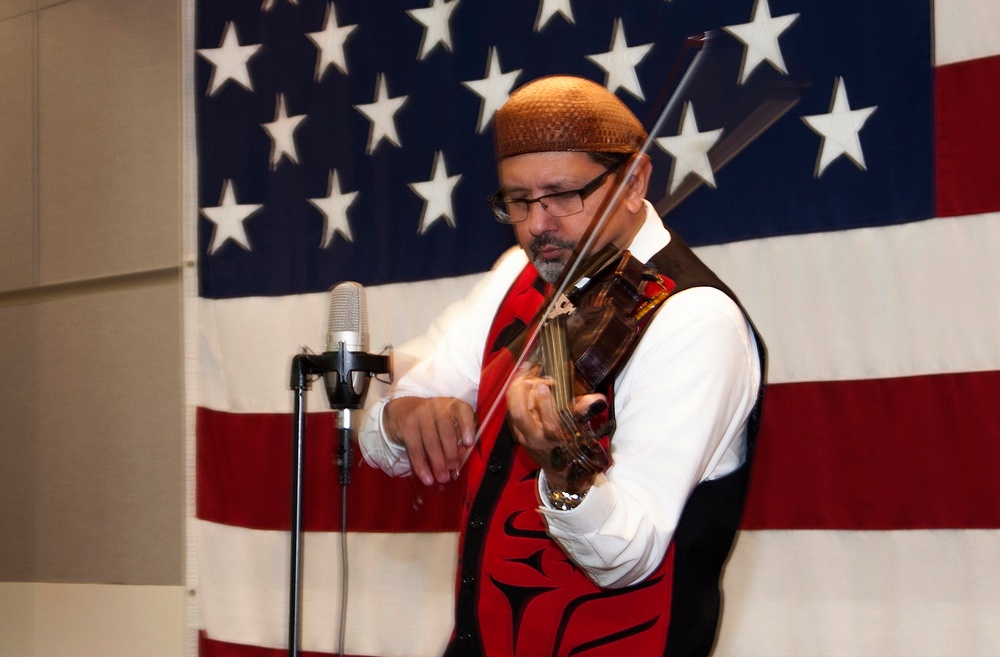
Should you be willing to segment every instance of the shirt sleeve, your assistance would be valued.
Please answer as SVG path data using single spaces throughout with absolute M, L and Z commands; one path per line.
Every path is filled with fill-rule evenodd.
M 475 406 L 484 347 L 494 315 L 514 280 L 528 262 L 522 250 L 515 247 L 506 252 L 463 300 L 451 305 L 428 332 L 436 335 L 435 344 L 429 356 L 400 377 L 389 394 L 372 406 L 366 414 L 358 434 L 358 442 L 366 462 L 394 476 L 405 476 L 411 472 L 404 448 L 389 439 L 383 428 L 382 416 L 385 405 L 392 398 L 408 396 L 431 397 L 454 397 Z
M 615 384 L 614 403 L 617 427 L 611 443 L 612 467 L 597 479 L 580 506 L 566 511 L 552 509 L 544 501 L 540 511 L 547 521 L 549 534 L 600 587 L 619 587 L 637 583 L 653 572 L 664 557 L 689 494 L 699 482 L 729 474 L 745 460 L 746 422 L 754 404 L 761 375 L 756 342 L 739 307 L 721 291 L 708 287 L 688 289 L 669 299 L 656 315 Z M 546 482 L 540 477 L 540 492 L 544 493 Z

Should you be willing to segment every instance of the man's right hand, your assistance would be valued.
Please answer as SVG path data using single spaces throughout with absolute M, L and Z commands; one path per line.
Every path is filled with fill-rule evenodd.
M 444 483 L 456 478 L 475 440 L 475 420 L 473 408 L 467 403 L 454 398 L 438 397 L 429 398 L 415 397 L 399 397 L 388 402 L 384 409 L 383 426 L 390 440 L 405 446 L 413 473 L 426 485 L 432 485 L 435 481 Z

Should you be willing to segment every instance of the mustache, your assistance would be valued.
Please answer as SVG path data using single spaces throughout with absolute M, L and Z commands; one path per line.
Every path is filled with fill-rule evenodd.
M 576 243 L 570 240 L 562 239 L 549 234 L 544 234 L 533 238 L 529 245 L 529 249 L 532 259 L 537 259 L 540 251 L 544 248 L 550 246 L 555 246 L 559 248 L 563 248 L 572 250 L 576 248 Z

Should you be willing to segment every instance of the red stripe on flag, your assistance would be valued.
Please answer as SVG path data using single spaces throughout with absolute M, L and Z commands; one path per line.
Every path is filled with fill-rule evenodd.
M 291 414 L 235 414 L 199 408 L 196 417 L 197 518 L 214 522 L 257 529 L 288 530 L 291 525 L 291 493 L 293 418 Z M 355 465 L 348 489 L 348 528 L 354 531 L 373 532 L 432 532 L 457 530 L 464 481 L 460 480 L 444 486 L 425 487 L 412 478 L 392 478 L 362 462 Z M 335 460 L 334 413 L 321 413 L 307 416 L 303 472 L 303 528 L 308 531 L 340 531 L 342 489 Z
M 763 421 L 743 526 L 748 529 L 819 529 L 870 530 L 961 528 L 1000 528 L 1000 413 L 996 412 L 1000 391 L 1000 371 L 887 379 L 776 385 L 768 388 Z
M 1000 371 L 870 380 L 770 385 L 743 527 L 750 529 L 863 529 L 1000 528 L 1000 417 L 995 408 L 1000 395 Z M 287 414 L 238 414 L 199 409 L 197 417 L 197 515 L 202 519 L 249 528 L 287 530 L 290 525 L 290 497 L 292 418 Z M 392 479 L 362 463 L 356 466 L 348 494 L 348 525 L 354 531 L 403 532 L 457 531 L 462 482 L 426 488 L 411 478 Z M 339 531 L 341 489 L 334 460 L 333 414 L 309 415 L 307 428 L 303 524 L 310 531 Z M 417 494 L 424 502 L 413 508 Z
M 996 183 L 1000 168 L 1000 100 L 1000 55 L 937 67 L 936 86 L 937 216 L 953 216 L 975 214 L 1000 210 L 1000 186 Z

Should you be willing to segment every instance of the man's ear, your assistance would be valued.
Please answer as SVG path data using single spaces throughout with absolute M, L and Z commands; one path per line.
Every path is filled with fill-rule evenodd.
M 633 213 L 639 212 L 642 208 L 648 188 L 652 168 L 650 159 L 644 154 L 635 155 L 638 161 L 635 164 L 629 177 L 626 182 L 628 190 L 626 197 L 626 201 L 629 211 Z

